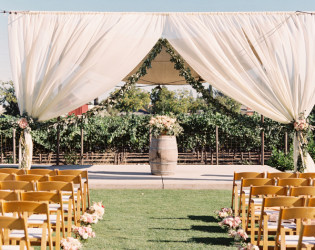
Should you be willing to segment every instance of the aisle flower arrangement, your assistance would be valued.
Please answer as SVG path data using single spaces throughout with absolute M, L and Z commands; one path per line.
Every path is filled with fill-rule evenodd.
M 93 230 L 91 225 L 98 223 L 99 220 L 102 220 L 105 212 L 105 208 L 102 202 L 93 202 L 93 205 L 89 207 L 86 211 L 80 218 L 81 226 L 72 226 L 72 231 L 74 234 L 75 238 L 73 237 L 68 237 L 61 240 L 61 248 L 65 250 L 77 250 L 82 248 L 82 245 L 80 241 L 86 242 L 89 238 L 93 238 L 97 236 Z
M 246 243 L 248 236 L 246 232 L 241 226 L 241 218 L 233 215 L 233 210 L 230 208 L 221 208 L 221 210 L 215 212 L 216 215 L 219 220 L 221 220 L 218 224 L 227 231 L 229 236 L 234 238 L 235 244 L 236 247 L 240 250 L 259 250 L 259 247 L 250 243 Z

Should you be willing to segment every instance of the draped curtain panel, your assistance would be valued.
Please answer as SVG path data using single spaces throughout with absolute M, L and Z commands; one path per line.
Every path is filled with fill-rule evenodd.
M 40 120 L 45 120 L 60 116 L 94 99 L 114 87 L 122 79 L 140 62 L 161 36 L 164 25 L 164 17 L 160 15 L 105 13 L 43 13 L 30 12 L 9 15 L 9 41 L 12 73 L 19 106 L 21 114 L 25 112 L 29 115 Z
M 307 117 L 315 104 L 315 16 L 307 14 L 285 13 L 244 13 L 211 15 L 201 14 L 192 15 L 176 14 L 168 16 L 165 29 L 163 34 L 188 63 L 202 78 L 227 95 L 258 112 L 281 123 L 289 123 L 297 119 L 302 111 Z

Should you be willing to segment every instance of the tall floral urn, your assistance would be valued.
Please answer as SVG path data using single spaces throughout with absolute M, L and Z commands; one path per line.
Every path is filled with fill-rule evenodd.
M 177 145 L 176 136 L 182 132 L 182 128 L 175 119 L 168 116 L 156 116 L 151 118 L 150 123 L 151 137 L 150 144 L 149 157 L 149 161 L 151 169 L 151 173 L 154 175 L 162 175 L 160 176 L 169 175 L 174 175 L 177 166 L 178 154 L 178 150 Z
M 178 156 L 178 152 L 176 138 L 177 137 L 173 136 L 162 135 L 160 136 L 151 138 L 149 154 L 149 159 L 151 170 L 152 175 L 174 175 L 177 165 Z

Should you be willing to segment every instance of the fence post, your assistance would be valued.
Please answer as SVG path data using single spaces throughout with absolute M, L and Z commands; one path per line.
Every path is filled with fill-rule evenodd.
M 285 153 L 287 156 L 288 152 L 288 134 L 289 133 L 285 132 Z
M 216 126 L 216 165 L 219 165 L 219 139 L 218 130 L 218 126 Z
M 56 165 L 59 166 L 60 160 L 60 126 L 59 121 L 60 123 L 60 117 L 58 117 L 57 120 L 57 142 L 56 157 Z
M 80 165 L 83 165 L 83 156 L 84 152 L 83 148 L 84 144 L 83 146 L 84 138 L 83 137 L 84 135 L 83 126 L 81 123 L 81 151 L 80 156 L 81 162 L 80 160 Z
M 261 165 L 264 165 L 264 157 L 265 159 L 264 155 L 265 151 L 264 153 L 264 127 L 261 132 Z M 263 125 L 264 121 L 264 117 L 265 116 L 261 115 L 261 122 Z
M 16 164 L 16 130 L 17 129 L 13 128 L 13 164 Z

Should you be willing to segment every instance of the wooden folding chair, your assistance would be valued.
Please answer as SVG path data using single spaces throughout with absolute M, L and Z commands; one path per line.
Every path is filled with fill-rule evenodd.
M 65 233 L 64 212 L 62 199 L 62 195 L 59 191 L 55 192 L 43 191 L 35 191 L 33 192 L 22 192 L 21 195 L 21 200 L 24 201 L 29 201 L 46 202 L 50 204 L 59 204 L 60 208 L 55 211 L 50 211 L 50 221 L 51 225 L 54 230 L 56 235 L 52 239 L 52 240 L 55 244 L 55 249 L 58 250 L 60 249 L 60 232 L 62 229 L 63 237 L 65 237 Z M 44 215 L 33 214 L 28 218 L 28 222 L 33 224 L 38 223 L 44 223 L 46 219 Z
M 265 177 L 265 173 L 257 172 L 234 172 L 232 190 L 232 198 L 231 207 L 235 213 L 235 216 L 237 216 L 239 211 L 239 203 L 240 191 L 238 188 L 237 182 L 241 181 L 242 177 L 243 179 L 250 178 L 263 178 Z M 247 194 L 249 195 L 249 191 Z
M 277 227 L 278 225 L 277 221 L 279 217 L 279 211 L 281 207 L 298 207 L 305 206 L 306 200 L 304 197 L 292 197 L 289 196 L 285 197 L 264 197 L 262 206 L 258 232 L 257 245 L 260 246 L 261 236 L 263 236 L 263 240 L 262 245 L 264 250 L 268 250 L 268 246 L 274 246 L 275 242 L 268 239 L 272 232 L 274 235 L 277 231 Z M 296 224 L 290 222 L 286 223 L 282 223 L 286 231 L 292 234 L 296 229 Z
M 277 182 L 277 186 L 290 186 L 294 187 L 303 186 L 310 186 L 310 181 L 309 179 L 299 178 L 284 178 L 282 179 L 278 179 Z
M 298 178 L 298 174 L 297 173 L 281 172 L 271 172 L 273 173 L 267 172 L 267 178 L 273 179 L 273 178 L 277 179 L 292 178 Z
M 24 218 L 17 218 L 5 216 L 0 216 L 0 249 L 25 250 L 25 249 L 29 250 L 34 248 L 30 248 L 30 242 L 28 234 L 27 226 Z M 14 245 L 12 244 L 16 244 L 16 239 L 11 240 L 9 236 L 10 234 L 10 230 L 19 230 L 23 231 L 22 237 L 18 239 L 19 243 L 19 247 L 18 245 Z
M 299 250 L 304 249 L 308 250 L 315 249 L 315 224 L 308 224 L 302 223 L 302 224 L 298 240 L 297 249 Z
M 46 203 L 30 201 L 2 201 L 2 211 L 5 213 L 12 213 L 27 220 L 29 216 L 35 214 L 42 214 L 46 216 L 46 221 L 43 223 L 37 223 L 31 224 L 28 220 L 27 225 L 28 234 L 31 245 L 40 245 L 42 250 L 46 249 L 47 244 L 51 250 L 53 249 L 51 233 L 52 232 L 51 227 L 50 221 L 48 204 Z M 24 232 L 17 230 L 11 230 L 9 237 L 17 240 L 25 236 Z
M 50 176 L 48 177 L 49 181 L 54 181 L 69 182 L 73 183 L 74 191 L 74 198 L 77 204 L 76 206 L 77 210 L 77 215 L 80 216 L 81 210 L 83 214 L 84 212 L 83 195 L 82 180 L 80 175 L 75 176 L 73 175 L 59 175 L 55 176 Z M 67 197 L 64 197 L 64 201 L 66 201 Z M 70 193 L 69 196 L 71 195 Z
M 15 175 L 6 173 L 0 173 L 0 181 L 11 180 L 15 180 Z
M 310 207 L 315 207 L 315 198 L 314 197 L 312 198 L 308 198 L 307 202 L 307 206 Z
M 31 191 L 35 191 L 35 184 L 34 182 L 24 181 L 1 181 L 0 184 L 0 189 L 3 190 L 10 190 L 15 191 L 13 190 Z
M 286 187 L 274 186 L 251 186 L 248 207 L 247 220 L 246 227 L 246 231 L 250 232 L 251 243 L 256 244 L 255 236 L 259 229 L 255 224 L 259 224 L 260 217 L 261 215 L 261 211 L 262 201 L 263 197 L 268 197 L 287 196 L 288 192 L 288 188 Z
M 14 174 L 18 175 L 23 174 L 25 174 L 25 170 L 21 169 L 11 168 L 0 168 L 0 173 Z
M 310 172 L 312 173 L 299 173 L 299 176 L 297 177 L 302 178 L 308 178 L 315 179 L 315 172 Z
M 315 207 L 295 207 L 293 208 L 281 208 L 280 212 L 279 217 L 276 236 L 276 240 L 275 249 L 287 249 L 288 247 L 295 248 L 297 247 L 298 243 L 299 235 L 298 235 L 301 229 L 302 223 L 304 221 L 310 220 L 314 220 L 315 218 Z M 286 230 L 283 225 L 283 220 L 295 220 L 296 222 L 296 228 L 295 235 L 286 235 Z
M 24 174 L 26 175 L 16 175 L 15 178 L 17 181 L 29 181 L 27 182 L 35 181 L 33 182 L 38 181 L 47 181 L 48 179 L 48 175 L 28 174 Z
M 291 187 L 290 192 L 290 196 L 302 196 L 311 197 L 315 197 L 315 186 L 302 186 L 298 187 Z
M 29 174 L 42 175 L 47 175 L 52 176 L 56 175 L 56 170 L 50 169 L 29 169 L 31 170 L 26 170 L 26 172 L 29 176 Z
M 74 192 L 73 183 L 56 181 L 49 181 L 47 182 L 37 182 L 37 190 L 40 191 L 57 191 L 61 193 L 63 196 L 63 192 L 65 192 L 67 197 L 67 201 L 65 202 L 63 198 L 62 201 L 64 205 L 63 204 L 63 209 L 67 214 L 67 216 L 64 215 L 64 220 L 67 220 L 67 225 L 65 225 L 67 232 L 68 236 L 71 236 L 72 221 L 73 219 L 74 224 L 77 225 L 79 224 L 80 215 L 77 215 L 77 211 L 75 202 L 74 197 Z M 61 208 L 59 207 L 61 206 L 56 206 L 55 204 L 49 204 L 49 207 L 51 211 L 55 211 Z M 69 198 L 68 193 L 71 193 L 70 197 Z
M 250 188 L 251 186 L 255 186 L 274 185 L 274 183 L 275 183 L 273 179 L 261 178 L 253 178 L 243 179 L 242 177 L 241 181 L 240 194 L 240 201 L 239 206 L 240 210 L 239 212 L 242 222 L 242 226 L 244 229 L 246 225 L 247 211 L 247 207 L 249 196 L 247 193 L 250 192 Z M 256 203 L 258 203 L 259 201 L 257 198 Z M 262 202 L 262 199 L 260 199 L 260 203 Z M 248 192 L 245 191 L 249 190 L 248 191 Z
M 89 188 L 88 179 L 88 170 L 57 170 L 57 174 L 60 175 L 73 175 L 75 176 L 80 175 L 83 182 L 83 196 L 84 200 L 83 201 L 84 207 L 84 211 L 86 211 L 86 203 L 88 203 L 88 207 L 92 206 L 91 205 L 90 200 Z

